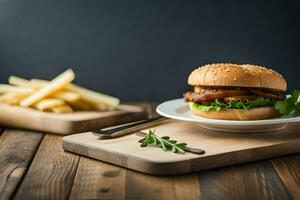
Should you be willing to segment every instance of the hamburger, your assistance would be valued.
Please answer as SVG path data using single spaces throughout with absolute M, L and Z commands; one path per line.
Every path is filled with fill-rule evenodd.
M 192 113 L 198 116 L 209 118 L 232 120 L 258 120 L 279 117 L 281 114 L 274 107 L 276 101 L 281 101 L 285 99 L 284 93 L 287 88 L 286 80 L 277 72 L 269 68 L 248 64 L 244 64 L 218 63 L 216 64 L 210 64 L 202 66 L 192 71 L 188 78 L 188 84 L 194 87 L 193 91 L 185 92 L 184 97 L 185 101 L 189 103 L 189 106 Z

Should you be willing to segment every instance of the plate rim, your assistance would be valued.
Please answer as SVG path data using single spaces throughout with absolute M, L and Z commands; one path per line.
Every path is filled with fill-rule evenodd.
M 177 108 L 181 108 L 185 103 L 187 107 L 188 105 L 184 102 L 183 98 L 176 98 L 178 99 L 174 99 L 166 101 L 158 105 L 156 109 L 156 112 L 161 115 L 168 118 L 175 119 L 183 121 L 187 121 L 200 123 L 204 124 L 223 125 L 231 125 L 229 126 L 235 125 L 239 126 L 260 125 L 267 125 L 282 124 L 300 122 L 300 116 L 295 117 L 279 118 L 260 120 L 247 120 L 243 121 L 235 120 L 230 120 L 214 119 L 201 117 L 197 116 L 193 116 L 193 118 L 186 116 L 176 116 L 164 111 L 164 107 L 167 105 L 168 107 L 172 102 L 172 104 L 179 103 L 183 105 L 177 107 Z

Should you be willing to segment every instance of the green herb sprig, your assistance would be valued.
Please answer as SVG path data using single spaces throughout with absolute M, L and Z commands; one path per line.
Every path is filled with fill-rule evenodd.
M 184 148 L 185 148 L 187 144 L 185 143 L 177 143 L 177 141 L 175 140 L 171 140 L 169 136 L 166 136 L 160 137 L 155 134 L 155 131 L 149 130 L 149 131 L 146 137 L 140 140 L 139 139 L 140 147 L 145 147 L 149 145 L 149 144 L 153 144 L 161 148 L 166 151 L 169 150 L 170 150 L 174 153 L 183 153 L 185 152 Z

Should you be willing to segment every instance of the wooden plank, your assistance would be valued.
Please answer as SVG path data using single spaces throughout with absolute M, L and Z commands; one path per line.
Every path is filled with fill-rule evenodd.
M 94 130 L 106 127 L 120 124 L 139 120 L 144 119 L 147 115 L 144 110 L 140 107 L 131 105 L 119 105 L 117 110 L 104 112 L 90 111 L 80 111 L 72 113 L 59 114 L 39 111 L 29 108 L 24 108 L 19 106 L 15 106 L 4 104 L 0 104 L 0 124 L 6 126 L 10 127 L 34 130 L 52 133 L 61 134 L 67 134 L 76 133 Z
M 218 199 L 269 199 L 291 199 L 291 197 L 278 176 L 272 167 L 271 163 L 268 161 L 262 161 L 264 162 L 253 163 L 219 169 L 199 173 L 201 193 L 202 199 L 207 199 L 211 200 Z
M 286 156 L 288 157 L 283 157 L 275 159 L 272 159 L 272 163 L 276 171 L 285 185 L 288 191 L 290 192 L 294 199 L 296 199 L 300 197 L 300 154 L 295 154 L 297 155 Z
M 149 199 L 154 200 L 159 199 L 157 200 L 164 199 L 179 199 L 177 200 L 187 199 L 191 200 L 196 199 L 200 199 L 200 193 L 199 180 L 197 175 L 193 174 L 181 176 L 167 177 L 157 177 L 144 174 L 136 172 L 129 170 L 127 170 L 126 181 L 126 199 Z
M 104 140 L 99 140 L 99 137 L 90 132 L 67 136 L 63 140 L 63 148 L 68 151 L 74 152 L 85 156 L 94 158 L 117 165 L 138 171 L 156 175 L 175 175 L 193 172 L 242 163 L 280 156 L 293 153 L 300 152 L 300 136 L 294 131 L 299 129 L 300 125 L 292 125 L 282 131 L 263 134 L 234 134 L 215 132 L 199 128 L 199 123 L 186 122 L 175 120 L 165 120 L 158 125 L 152 128 L 158 136 L 163 136 L 167 135 L 178 141 L 187 143 L 191 147 L 203 149 L 207 152 L 202 155 L 188 153 L 182 154 L 175 154 L 171 152 L 162 153 L 161 149 L 150 145 L 145 148 L 140 148 L 138 141 L 142 138 L 134 134 L 128 135 L 122 137 Z M 145 129 L 144 132 L 149 132 Z
M 112 165 L 87 158 L 81 157 L 79 165 L 77 171 L 70 196 L 70 199 L 125 199 L 126 170 L 122 168 Z
M 70 196 L 70 199 L 124 199 L 125 197 L 126 169 L 122 168 L 92 159 L 81 157 L 79 163 L 76 175 Z M 143 108 L 149 115 L 149 117 L 153 117 L 155 114 L 155 105 L 147 103 L 136 103 L 132 105 L 137 105 Z
M 3 133 L 0 138 L 0 199 L 5 200 L 10 198 L 16 189 L 27 169 L 42 139 L 42 134 L 33 132 L 17 130 L 10 129 L 6 129 Z
M 14 199 L 67 199 L 71 190 L 72 185 L 75 175 L 79 160 L 79 156 L 65 152 L 62 150 L 61 143 L 62 137 L 54 135 L 45 135 L 43 140 L 29 169 Z

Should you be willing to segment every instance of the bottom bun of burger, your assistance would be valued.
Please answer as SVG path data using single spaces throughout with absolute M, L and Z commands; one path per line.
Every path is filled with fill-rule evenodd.
M 193 103 L 189 103 L 190 109 L 193 114 L 201 117 L 217 119 L 232 120 L 258 120 L 274 118 L 281 116 L 279 112 L 272 107 L 261 107 L 253 108 L 248 110 L 240 109 L 229 109 L 217 111 L 211 111 L 205 112 L 201 110 L 197 109 L 193 107 Z

